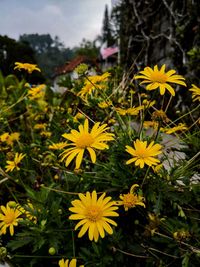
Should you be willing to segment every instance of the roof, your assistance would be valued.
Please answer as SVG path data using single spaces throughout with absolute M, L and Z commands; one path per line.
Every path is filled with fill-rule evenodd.
M 81 55 L 83 56 L 77 56 L 77 57 L 73 59 L 69 62 L 63 65 L 56 68 L 55 71 L 54 76 L 58 76 L 64 74 L 72 72 L 79 64 L 84 63 L 94 66 L 97 68 L 97 71 L 100 71 L 99 67 L 95 59 L 89 58 L 87 56 Z

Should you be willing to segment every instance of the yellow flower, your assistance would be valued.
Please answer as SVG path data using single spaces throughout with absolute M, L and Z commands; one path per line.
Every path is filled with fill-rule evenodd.
M 18 151 L 15 155 L 14 160 L 12 161 L 6 161 L 7 164 L 9 164 L 5 166 L 6 170 L 6 172 L 10 172 L 8 171 L 12 172 L 16 167 L 17 170 L 21 170 L 20 169 L 18 165 L 25 156 L 25 154 L 20 153 L 19 155 Z
M 14 208 L 19 211 L 20 211 L 21 215 L 25 215 L 26 218 L 30 221 L 31 221 L 36 224 L 37 222 L 37 217 L 34 215 L 33 214 L 35 210 L 32 203 L 28 201 L 28 202 L 24 207 L 19 204 L 15 203 L 15 204 Z M 9 205 L 11 208 L 10 204 Z
M 77 261 L 77 259 L 72 259 L 69 263 L 69 259 L 68 258 L 65 262 L 64 259 L 61 259 L 59 262 L 59 267 L 76 267 Z M 80 265 L 79 267 L 84 267 L 84 265 Z
M 15 62 L 16 67 L 15 65 L 14 69 L 19 69 L 19 70 L 23 69 L 27 71 L 31 74 L 34 70 L 37 71 L 41 72 L 41 71 L 37 66 L 36 64 L 24 63 L 19 62 Z
M 170 121 L 169 120 L 165 112 L 161 109 L 162 110 L 157 110 L 152 113 L 152 119 L 153 121 L 157 121 L 166 123 Z
M 170 134 L 174 133 L 178 131 L 183 131 L 188 130 L 188 126 L 187 128 L 186 124 L 182 123 L 179 123 L 178 125 L 174 127 L 169 129 L 167 128 L 161 128 L 162 131 L 168 134 Z
M 50 136 L 51 138 L 52 133 L 49 131 L 41 131 L 40 134 L 41 136 L 49 138 Z
M 49 149 L 55 150 L 59 149 L 58 150 L 62 149 L 67 146 L 67 143 L 63 142 L 59 142 L 61 143 L 54 143 L 51 145 L 49 145 Z
M 47 125 L 46 123 L 38 123 L 34 125 L 34 129 L 38 130 L 42 130 L 41 129 L 43 130 L 46 129 Z
M 128 115 L 138 115 L 139 111 L 143 109 L 145 107 L 141 106 L 138 106 L 140 107 L 134 107 L 126 109 L 118 108 L 115 109 L 119 114 L 123 116 Z
M 192 83 L 192 88 L 191 88 L 188 90 L 192 92 L 192 97 L 193 101 L 200 101 L 200 88 L 193 84 Z
M 149 108 L 155 105 L 156 101 L 155 100 L 151 101 L 150 101 L 146 99 L 145 98 L 142 102 L 142 107 L 143 105 L 144 109 Z
M 106 217 L 114 217 L 119 216 L 117 212 L 114 211 L 118 209 L 118 207 L 114 205 L 117 203 L 115 201 L 111 201 L 111 197 L 105 197 L 106 194 L 104 192 L 97 200 L 97 194 L 95 190 L 91 193 L 86 191 L 86 195 L 80 193 L 79 196 L 80 200 L 75 200 L 71 202 L 73 206 L 68 209 L 76 214 L 70 215 L 69 220 L 80 220 L 75 227 L 76 231 L 81 225 L 82 227 L 78 235 L 79 238 L 83 236 L 88 229 L 88 235 L 90 240 L 98 241 L 99 235 L 103 238 L 105 237 L 105 231 L 109 234 L 113 234 L 113 230 L 110 225 L 111 224 L 117 226 L 116 222 Z
M 138 138 L 135 142 L 134 140 L 134 148 L 127 145 L 126 147 L 126 151 L 134 157 L 130 159 L 126 162 L 126 164 L 130 164 L 134 162 L 137 167 L 139 164 L 140 168 L 143 168 L 145 163 L 146 164 L 149 166 L 156 165 L 160 162 L 160 161 L 154 157 L 162 153 L 160 149 L 162 148 L 162 146 L 158 144 L 155 144 L 154 146 L 154 141 L 152 141 L 147 147 L 147 141 L 140 141 Z
M 78 112 L 73 118 L 74 123 L 75 122 L 79 122 L 79 119 L 85 119 L 85 116 L 80 112 Z
M 7 133 L 5 133 L 0 136 L 0 140 L 1 142 L 5 142 L 8 144 L 6 145 L 10 145 L 12 146 L 14 142 L 15 141 L 19 141 L 19 136 L 21 135 L 17 132 L 14 132 L 10 134 L 6 132 Z
M 0 141 L 3 142 L 7 142 L 7 141 L 9 137 L 9 133 L 5 132 L 7 133 L 3 133 L 0 137 Z
M 102 126 L 98 126 L 101 124 L 99 122 L 95 123 L 93 127 L 89 133 L 89 126 L 88 119 L 86 119 L 84 123 L 84 125 L 79 125 L 79 131 L 75 130 L 71 130 L 71 133 L 67 134 L 66 133 L 62 135 L 65 138 L 73 142 L 67 145 L 72 147 L 66 149 L 60 156 L 62 156 L 61 161 L 65 160 L 65 164 L 67 167 L 76 156 L 76 169 L 79 169 L 86 148 L 88 152 L 89 152 L 92 163 L 96 163 L 96 156 L 95 149 L 102 150 L 107 149 L 109 148 L 107 144 L 104 142 L 109 141 L 115 139 L 113 138 L 114 134 L 105 132 L 110 127 L 107 127 L 107 124 L 103 124 Z
M 181 241 L 190 237 L 191 237 L 190 233 L 186 230 L 182 229 L 181 230 L 177 230 L 179 231 L 173 233 L 174 240 L 175 239 Z
M 64 259 L 60 259 L 62 260 L 59 260 L 58 265 L 59 263 L 59 267 L 76 267 L 77 259 L 72 259 L 69 263 L 69 260 L 64 261 Z M 84 265 L 80 265 L 79 267 L 84 267 Z
M 108 107 L 112 105 L 112 101 L 111 100 L 108 100 L 98 103 L 98 106 L 103 109 Z
M 185 86 L 186 86 L 185 82 L 182 80 L 186 80 L 180 75 L 177 75 L 175 70 L 170 70 L 167 72 L 165 72 L 165 64 L 163 65 L 159 71 L 157 64 L 153 69 L 149 67 L 145 67 L 144 70 L 139 72 L 142 75 L 137 75 L 133 78 L 138 79 L 143 79 L 143 81 L 139 84 L 150 83 L 146 86 L 146 90 L 154 90 L 158 88 L 160 89 L 160 94 L 162 95 L 166 94 L 165 93 L 166 88 L 170 93 L 173 96 L 175 96 L 175 92 L 173 88 L 167 83 L 172 83 L 179 84 Z
M 12 237 L 14 233 L 14 226 L 16 226 L 18 225 L 18 221 L 22 219 L 21 218 L 17 218 L 21 215 L 21 212 L 19 210 L 10 208 L 8 204 L 7 204 L 5 208 L 5 206 L 1 206 L 0 219 L 1 223 L 0 221 L 0 234 L 6 234 L 6 230 L 9 226 L 10 233 Z
M 156 165 L 158 166 L 152 166 L 152 168 L 154 172 L 154 173 L 158 173 L 159 175 L 159 173 L 162 169 L 163 165 L 161 164 Z
M 41 84 L 41 85 L 36 86 L 38 87 L 33 87 L 28 90 L 28 94 L 30 100 L 31 98 L 31 100 L 43 98 L 45 94 L 45 90 L 46 86 L 45 84 Z
M 117 201 L 118 206 L 119 205 L 123 205 L 126 212 L 129 208 L 132 208 L 136 206 L 137 205 L 139 205 L 145 207 L 144 201 L 144 197 L 138 195 L 134 193 L 135 189 L 135 188 L 139 186 L 138 184 L 135 184 L 131 186 L 130 191 L 128 194 L 121 194 L 120 197 L 121 201 Z
M 90 76 L 86 79 L 83 87 L 79 93 L 77 95 L 83 98 L 89 94 L 90 95 L 97 89 L 105 89 L 105 84 L 103 83 L 107 81 L 109 76 L 110 76 L 110 73 L 107 72 L 102 75 Z
M 143 127 L 146 128 L 151 128 L 151 127 L 155 129 L 157 129 L 159 125 L 159 123 L 155 121 L 144 121 L 143 123 Z
M 165 218 L 159 218 L 159 216 L 158 215 L 153 213 L 149 213 L 148 215 L 149 223 L 146 227 L 146 231 L 148 234 L 148 232 L 153 236 L 156 231 L 157 231 L 159 226 L 162 222 L 163 220 L 164 222 Z

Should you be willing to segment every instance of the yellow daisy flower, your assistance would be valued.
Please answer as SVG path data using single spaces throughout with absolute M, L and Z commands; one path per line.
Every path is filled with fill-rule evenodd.
M 83 98 L 89 94 L 90 95 L 97 89 L 105 89 L 105 84 L 103 83 L 107 81 L 109 76 L 110 76 L 110 73 L 107 72 L 102 75 L 90 76 L 86 79 L 83 87 L 79 93 L 77 95 Z
M 139 107 L 134 107 L 126 109 L 118 108 L 115 109 L 119 114 L 123 116 L 128 115 L 138 115 L 139 111 L 143 109 L 145 107 L 141 106 L 137 106 Z
M 191 88 L 188 90 L 192 92 L 192 97 L 193 101 L 200 101 L 200 88 L 193 84 L 192 83 L 192 88 Z
M 151 127 L 155 129 L 157 129 L 159 125 L 159 123 L 155 121 L 144 121 L 143 124 L 143 128 L 151 128 Z
M 14 132 L 10 134 L 6 132 L 7 133 L 2 134 L 0 137 L 0 141 L 2 142 L 6 142 L 7 145 L 11 145 L 12 146 L 14 142 L 15 141 L 19 141 L 19 136 L 21 135 L 17 132 Z
M 14 69 L 22 70 L 20 69 L 22 69 L 26 70 L 30 75 L 34 70 L 37 71 L 41 72 L 41 71 L 37 66 L 36 64 L 24 63 L 19 62 L 15 62 L 16 67 L 15 65 Z
M 117 203 L 115 201 L 111 201 L 111 197 L 105 197 L 106 194 L 104 192 L 97 200 L 97 194 L 95 190 L 91 193 L 86 191 L 86 195 L 80 193 L 79 196 L 80 200 L 75 200 L 71 202 L 73 206 L 68 209 L 75 214 L 70 215 L 69 218 L 71 220 L 80 220 L 75 227 L 76 231 L 81 225 L 82 227 L 78 235 L 79 238 L 83 236 L 88 230 L 88 235 L 90 240 L 98 241 L 99 235 L 103 238 L 105 237 L 105 231 L 109 234 L 114 234 L 110 224 L 117 226 L 116 222 L 107 217 L 114 217 L 119 216 L 117 212 L 114 211 L 118 209 L 118 207 L 114 205 Z
M 45 94 L 45 90 L 46 86 L 45 84 L 40 84 L 42 85 L 39 85 L 35 87 L 30 88 L 28 91 L 28 96 L 30 100 L 31 98 L 31 100 L 43 98 Z
M 42 130 L 46 129 L 47 125 L 47 123 L 39 123 L 35 124 L 33 128 L 36 130 Z
M 168 134 L 171 134 L 179 131 L 183 131 L 188 130 L 188 126 L 187 128 L 186 124 L 182 123 L 179 123 L 178 125 L 172 128 L 161 128 L 162 131 Z
M 61 259 L 59 262 L 59 267 L 76 267 L 77 261 L 77 259 L 72 259 L 69 263 L 69 259 L 68 258 L 65 262 L 64 259 Z M 84 265 L 80 265 L 79 267 L 84 267 Z
M 160 150 L 162 147 L 161 145 L 157 144 L 154 145 L 154 141 L 152 141 L 147 147 L 147 141 L 140 141 L 138 138 L 135 142 L 134 140 L 134 148 L 127 145 L 126 147 L 126 151 L 134 157 L 130 159 L 126 162 L 126 164 L 130 164 L 134 162 L 136 166 L 140 165 L 140 168 L 143 168 L 146 163 L 149 166 L 156 165 L 161 162 L 159 160 L 154 157 L 158 155 L 163 152 Z
M 12 161 L 6 161 L 7 164 L 9 164 L 5 166 L 6 170 L 6 172 L 10 172 L 8 171 L 12 172 L 16 167 L 17 170 L 21 170 L 20 169 L 18 165 L 25 156 L 26 154 L 19 153 L 17 152 L 14 157 L 14 160 Z
M 107 124 L 104 124 L 100 126 L 99 127 L 100 123 L 99 122 L 95 123 L 93 127 L 89 133 L 89 123 L 87 118 L 84 123 L 84 125 L 79 125 L 79 131 L 75 130 L 71 130 L 71 133 L 67 134 L 66 133 L 62 135 L 62 136 L 68 140 L 72 141 L 73 142 L 67 145 L 73 147 L 68 148 L 62 153 L 59 155 L 62 156 L 61 161 L 65 160 L 65 164 L 67 167 L 76 156 L 76 169 L 79 169 L 86 148 L 88 152 L 89 152 L 92 163 L 96 163 L 96 155 L 95 151 L 96 149 L 101 150 L 107 149 L 109 148 L 107 144 L 104 142 L 109 141 L 115 139 L 113 138 L 114 134 L 105 132 L 110 127 L 107 127 Z
M 126 212 L 129 208 L 132 208 L 136 206 L 137 205 L 139 205 L 145 207 L 144 201 L 144 197 L 138 195 L 134 193 L 135 189 L 135 188 L 139 186 L 138 184 L 135 184 L 131 186 L 130 191 L 128 194 L 121 194 L 120 197 L 121 200 L 116 202 L 119 205 L 123 205 Z
M 186 86 L 185 82 L 184 81 L 182 81 L 186 79 L 180 75 L 174 74 L 177 72 L 176 71 L 172 69 L 167 72 L 165 72 L 165 64 L 163 65 L 159 71 L 157 64 L 156 67 L 155 65 L 153 69 L 149 67 L 145 67 L 144 70 L 139 72 L 142 75 L 137 75 L 133 78 L 138 79 L 143 79 L 143 81 L 139 84 L 150 83 L 146 86 L 146 90 L 154 90 L 158 88 L 160 89 L 160 94 L 162 95 L 166 94 L 165 93 L 166 88 L 170 93 L 173 96 L 175 96 L 175 92 L 173 88 L 167 83 L 172 83 L 179 84 L 185 86 Z
M 3 142 L 7 142 L 7 141 L 9 138 L 9 133 L 5 132 L 7 133 L 2 133 L 4 134 L 0 135 L 0 141 Z
M 7 204 L 5 208 L 5 206 L 1 206 L 0 217 L 0 234 L 6 234 L 6 231 L 8 227 L 10 231 L 10 235 L 13 236 L 14 234 L 14 226 L 16 226 L 18 225 L 18 221 L 22 219 L 21 218 L 17 218 L 21 215 L 21 212 L 19 210 L 10 208 L 8 204 Z
M 98 103 L 98 106 L 103 109 L 106 108 L 110 107 L 112 105 L 112 101 L 111 100 L 108 100 Z

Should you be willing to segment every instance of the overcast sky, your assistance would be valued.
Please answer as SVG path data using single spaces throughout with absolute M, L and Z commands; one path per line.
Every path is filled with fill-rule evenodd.
M 95 37 L 101 33 L 102 24 L 104 13 L 106 3 L 110 11 L 111 4 L 111 0 L 0 0 L 0 35 L 6 35 L 11 38 L 18 40 L 19 36 L 25 33 L 28 34 L 34 33 L 43 34 L 50 33 L 53 38 L 57 35 L 66 47 L 72 47 L 80 44 L 83 38 L 90 40 L 94 40 Z

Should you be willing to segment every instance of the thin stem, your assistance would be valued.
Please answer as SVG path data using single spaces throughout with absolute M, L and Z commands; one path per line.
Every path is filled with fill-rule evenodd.
M 75 254 L 75 248 L 74 235 L 73 231 L 71 232 L 72 234 L 72 241 L 73 255 L 74 259 L 76 257 Z
M 120 249 L 113 247 L 112 246 L 113 251 L 118 251 L 122 253 L 123 254 L 134 257 L 141 258 L 145 258 L 143 259 L 150 258 L 149 256 L 145 256 L 133 254 L 134 253 L 129 253 Z
M 165 109 L 165 113 L 166 113 L 170 104 L 172 99 L 172 95 L 171 95 L 167 105 Z
M 142 182 L 141 187 L 142 188 L 145 181 L 149 172 L 150 168 L 150 165 L 147 170 L 144 178 Z

